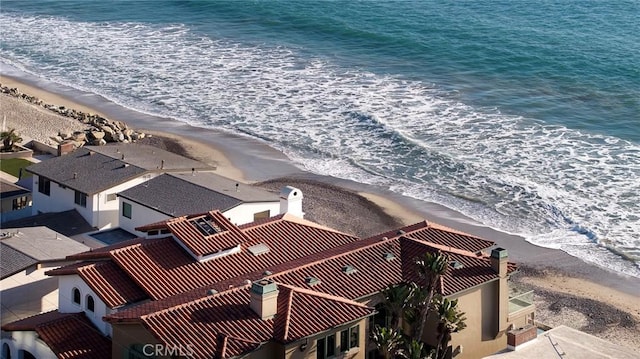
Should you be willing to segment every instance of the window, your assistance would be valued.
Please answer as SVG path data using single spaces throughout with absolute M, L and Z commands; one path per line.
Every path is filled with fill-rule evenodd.
M 88 295 L 87 298 L 86 307 L 88 311 L 94 312 L 95 308 L 95 303 L 93 297 L 90 295 Z
M 336 335 L 332 334 L 324 338 L 317 339 L 317 348 L 316 353 L 317 359 L 323 359 L 330 358 L 335 356 L 336 342 Z
M 72 293 L 73 302 L 76 304 L 80 305 L 81 301 L 81 295 L 79 289 L 75 288 L 73 288 Z
M 51 181 L 48 179 L 41 176 L 39 176 L 38 185 L 38 191 L 48 196 L 50 195 L 50 193 Z
M 267 210 L 265 211 L 254 213 L 254 221 L 261 219 L 269 218 L 270 216 L 270 210 Z
M 340 348 L 341 352 L 346 352 L 350 350 L 359 346 L 359 326 L 355 326 L 348 329 L 344 330 L 340 333 L 340 340 L 341 338 Z
M 132 208 L 131 204 L 127 203 L 128 202 L 123 202 L 122 211 L 122 215 L 127 218 L 131 219 L 132 217 Z
M 75 201 L 74 199 L 75 204 L 77 204 L 83 207 L 86 207 L 87 197 L 87 196 L 85 193 L 77 191 L 75 191 Z
M 27 207 L 28 203 L 28 197 L 26 196 L 23 196 L 13 199 L 12 204 L 12 210 L 19 210 L 24 208 Z
M 115 193 L 110 193 L 112 194 L 107 194 L 106 199 L 107 202 L 113 201 L 117 199 L 117 197 Z

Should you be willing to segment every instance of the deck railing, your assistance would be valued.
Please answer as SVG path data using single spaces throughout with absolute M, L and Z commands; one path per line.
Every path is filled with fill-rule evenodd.
M 534 291 L 529 291 L 509 298 L 509 314 L 511 314 L 532 306 L 534 305 Z

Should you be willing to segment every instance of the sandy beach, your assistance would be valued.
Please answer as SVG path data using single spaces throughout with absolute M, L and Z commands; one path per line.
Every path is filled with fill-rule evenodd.
M 455 229 L 491 240 L 508 249 L 511 259 L 521 266 L 521 271 L 512 278 L 513 284 L 523 290 L 536 290 L 537 321 L 549 326 L 566 325 L 631 348 L 640 348 L 640 279 L 623 276 L 586 263 L 561 251 L 533 246 L 520 237 L 505 234 L 480 225 L 439 205 L 401 198 L 386 191 L 347 181 L 319 176 L 304 172 L 292 165 L 283 154 L 263 144 L 212 130 L 196 128 L 167 119 L 154 119 L 147 116 L 128 117 L 126 111 L 109 111 L 109 107 L 92 106 L 82 101 L 43 89 L 24 80 L 2 76 L 0 82 L 3 86 L 16 87 L 22 92 L 38 97 L 47 103 L 60 105 L 126 122 L 133 127 L 152 135 L 142 141 L 215 166 L 220 174 L 240 181 L 251 182 L 268 189 L 275 189 L 285 184 L 297 186 L 304 192 L 307 219 L 364 237 L 403 225 L 426 219 Z M 45 141 L 59 131 L 76 129 L 74 121 L 5 95 L 0 95 L 0 104 L 7 128 L 15 128 L 22 137 Z

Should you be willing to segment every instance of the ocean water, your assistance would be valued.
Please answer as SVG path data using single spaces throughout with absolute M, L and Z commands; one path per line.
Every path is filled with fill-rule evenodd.
M 536 245 L 558 248 L 587 261 L 640 278 L 640 102 L 640 3 L 634 0 L 564 1 L 249 1 L 21 1 L 3 0 L 0 6 L 0 63 L 50 81 L 101 95 L 114 102 L 139 111 L 255 138 L 283 151 L 297 164 L 312 172 L 382 186 L 403 195 L 443 204 L 488 226 L 522 236 Z

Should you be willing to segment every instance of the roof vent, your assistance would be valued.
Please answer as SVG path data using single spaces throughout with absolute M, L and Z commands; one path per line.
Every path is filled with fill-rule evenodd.
M 391 261 L 395 259 L 395 255 L 393 253 L 387 252 L 389 253 L 385 253 L 384 256 L 383 256 L 386 261 Z
M 460 269 L 464 267 L 463 263 L 459 262 L 455 260 L 449 263 L 450 267 L 454 269 Z
M 387 238 L 389 237 L 385 236 L 380 239 L 383 241 L 385 241 L 389 239 Z
M 309 276 L 305 278 L 305 283 L 311 287 L 315 286 L 320 284 L 321 282 L 318 278 L 310 276 Z
M 397 231 L 398 236 L 399 235 L 402 235 L 406 233 L 404 230 L 401 229 Z
M 269 248 L 266 244 L 262 243 L 261 243 L 254 245 L 247 248 L 249 252 L 255 256 L 256 256 L 267 253 L 271 250 Z
M 218 291 L 214 289 L 210 289 L 207 291 L 207 295 L 213 295 L 218 293 Z
M 90 156 L 92 156 L 96 153 L 93 151 L 89 151 L 88 154 Z
M 269 276 L 273 274 L 271 271 L 267 270 L 266 269 L 263 273 L 264 276 Z
M 77 172 L 74 172 L 73 175 L 73 179 L 77 179 L 78 177 L 78 176 Z
M 358 271 L 357 270 L 357 269 L 351 265 L 346 265 L 342 267 L 342 272 L 346 274 L 352 274 Z
M 129 164 L 128 163 L 124 163 L 122 167 L 125 168 L 129 167 Z

